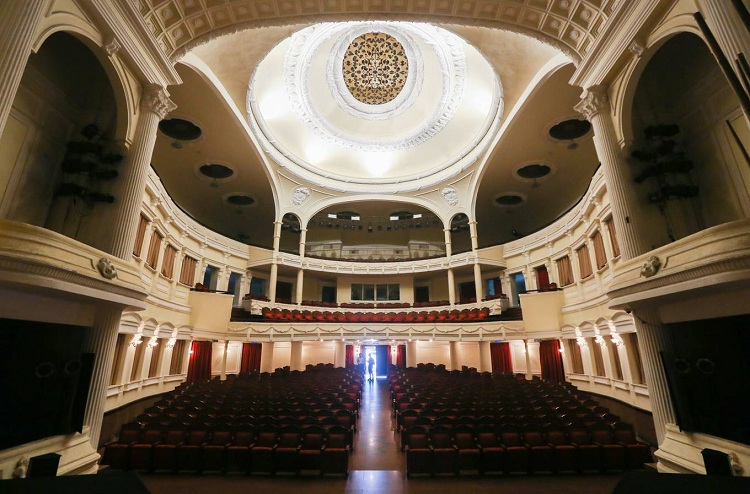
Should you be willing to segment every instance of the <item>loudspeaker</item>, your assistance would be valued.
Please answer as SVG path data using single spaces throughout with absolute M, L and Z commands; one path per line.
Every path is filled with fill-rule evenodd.
M 29 465 L 27 474 L 27 478 L 52 477 L 56 477 L 61 455 L 56 453 L 50 453 L 29 458 Z
M 94 367 L 95 359 L 95 354 L 91 353 L 83 353 L 80 360 L 81 366 L 78 376 L 71 413 L 70 428 L 82 434 L 85 411 L 88 398 L 90 385 Z
M 706 470 L 707 475 L 729 476 L 733 476 L 733 472 L 728 454 L 714 449 L 705 448 L 701 452 Z

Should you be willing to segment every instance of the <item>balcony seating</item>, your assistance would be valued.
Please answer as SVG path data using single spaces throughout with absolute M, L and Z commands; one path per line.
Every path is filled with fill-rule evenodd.
M 141 430 L 140 425 L 136 422 L 127 423 L 122 426 L 117 440 L 106 444 L 102 463 L 108 465 L 114 469 L 126 470 L 130 468 L 129 463 L 130 453 L 130 449 L 132 445 L 139 442 L 141 438 Z
M 287 426 L 280 430 L 277 442 L 274 448 L 274 473 L 282 472 L 293 473 L 297 473 L 297 463 L 299 451 L 301 446 L 302 434 L 299 428 L 295 426 Z
M 574 472 L 578 470 L 578 466 L 575 446 L 571 445 L 564 430 L 555 428 L 551 428 L 545 431 L 548 444 L 553 448 L 554 466 L 554 473 L 569 472 Z
M 275 426 L 269 425 L 262 425 L 257 428 L 256 433 L 255 442 L 249 447 L 250 457 L 249 473 L 268 473 L 275 474 L 274 463 L 274 449 L 277 443 L 278 434 Z
M 153 424 L 144 429 L 140 440 L 130 446 L 130 451 L 129 468 L 136 470 L 141 470 L 152 471 L 152 460 L 153 448 L 162 441 L 163 435 L 163 429 L 159 424 Z
M 222 424 L 214 428 L 208 442 L 202 448 L 202 466 L 201 471 L 206 472 L 225 471 L 225 457 L 226 449 L 232 441 L 232 427 L 228 424 Z
M 457 449 L 453 442 L 452 431 L 446 427 L 436 426 L 429 429 L 429 437 L 433 460 L 432 465 L 432 475 L 436 474 L 455 473 L 457 466 Z
M 616 470 L 621 471 L 626 469 L 626 455 L 625 446 L 615 441 L 613 437 L 613 432 L 610 426 L 603 424 L 598 424 L 591 427 L 590 432 L 591 438 L 593 443 L 599 445 L 602 457 L 602 464 L 601 466 L 603 471 L 609 471 Z
M 546 438 L 540 430 L 524 430 L 523 435 L 524 442 L 529 449 L 529 473 L 548 472 L 552 473 L 555 472 L 554 451 L 553 447 L 548 443 Z
M 453 439 L 457 454 L 455 472 L 459 476 L 461 471 L 472 470 L 480 471 L 480 459 L 481 451 L 475 438 L 473 429 L 467 425 L 458 425 L 453 432 Z
M 331 474 L 341 474 L 348 477 L 348 461 L 350 449 L 348 442 L 348 433 L 345 428 L 338 426 L 333 426 L 326 430 L 326 440 L 321 450 L 320 459 L 320 470 L 322 475 Z
M 250 450 L 255 439 L 255 428 L 251 425 L 245 425 L 236 429 L 230 443 L 226 448 L 224 473 L 236 472 L 245 473 L 250 472 Z
M 177 424 L 168 427 L 164 432 L 162 441 L 153 447 L 152 456 L 152 471 L 167 471 L 175 473 L 178 469 L 177 454 L 178 447 L 184 443 L 187 432 L 187 427 L 183 424 Z
M 593 442 L 590 437 L 588 430 L 584 428 L 573 428 L 567 431 L 570 442 L 577 450 L 578 469 L 579 473 L 587 471 L 602 471 L 601 447 Z
M 184 443 L 178 446 L 177 450 L 178 464 L 178 471 L 184 471 L 202 472 L 202 450 L 208 443 L 210 436 L 210 429 L 204 424 L 191 427 L 186 436 Z
M 429 442 L 429 437 L 427 432 L 423 427 L 414 426 L 407 430 L 406 436 L 407 442 L 404 447 L 407 457 L 407 477 L 417 474 L 432 474 L 432 451 Z
M 645 463 L 649 463 L 653 461 L 649 447 L 645 442 L 638 441 L 630 425 L 618 422 L 613 425 L 613 437 L 615 441 L 625 447 L 626 459 L 626 467 L 629 469 L 642 469 Z
M 479 466 L 480 474 L 503 472 L 505 471 L 505 450 L 502 446 L 493 426 L 480 426 L 476 432 L 476 442 L 480 451 Z
M 526 473 L 530 470 L 530 449 L 523 441 L 523 437 L 521 431 L 513 427 L 506 427 L 500 434 L 501 442 L 506 453 L 505 470 L 506 474 L 523 472 Z
M 304 429 L 302 433 L 302 438 L 298 455 L 297 468 L 297 473 L 306 470 L 311 470 L 322 471 L 321 462 L 322 450 L 325 443 L 326 436 L 326 432 L 323 428 L 316 426 L 312 426 Z

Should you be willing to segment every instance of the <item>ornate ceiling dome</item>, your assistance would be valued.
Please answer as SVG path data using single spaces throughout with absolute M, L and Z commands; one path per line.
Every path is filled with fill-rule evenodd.
M 408 74 L 408 58 L 402 45 L 393 37 L 385 33 L 371 32 L 357 37 L 349 45 L 344 56 L 342 71 L 347 88 L 354 98 L 365 104 L 374 105 L 381 105 L 394 100 L 402 90 L 405 85 Z
M 249 123 L 267 152 L 282 166 L 314 183 L 351 191 L 381 187 L 385 190 L 409 190 L 442 180 L 471 165 L 486 148 L 497 128 L 502 111 L 502 90 L 494 70 L 477 50 L 449 31 L 427 24 L 396 22 L 347 22 L 317 24 L 296 33 L 273 48 L 258 66 L 251 80 L 248 95 Z

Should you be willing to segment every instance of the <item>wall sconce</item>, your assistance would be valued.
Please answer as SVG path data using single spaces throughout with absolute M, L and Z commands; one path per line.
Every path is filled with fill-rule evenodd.
M 620 346 L 624 343 L 624 342 L 621 337 L 617 334 L 616 333 L 612 335 L 611 334 L 611 339 L 614 344 L 619 347 Z
M 579 347 L 584 348 L 588 347 L 588 345 L 585 339 L 585 338 L 579 336 L 579 337 L 576 338 L 576 341 L 579 346 Z
M 158 345 L 158 339 L 156 336 L 152 336 L 154 337 L 151 337 L 148 343 L 147 342 L 148 347 L 153 349 L 155 347 Z
M 176 343 L 176 338 L 170 338 L 167 343 L 166 346 L 166 347 L 171 349 L 174 348 L 174 347 Z
M 596 335 L 595 340 L 595 342 L 601 346 L 604 346 L 605 342 L 605 341 L 601 335 Z
M 139 333 L 134 335 L 130 343 L 131 346 L 136 347 L 140 344 L 142 343 L 142 335 Z

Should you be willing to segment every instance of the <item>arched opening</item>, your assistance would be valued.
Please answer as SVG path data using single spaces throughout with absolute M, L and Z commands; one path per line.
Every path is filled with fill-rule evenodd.
M 471 242 L 471 234 L 470 230 L 469 219 L 467 215 L 463 213 L 458 213 L 451 220 L 450 227 L 452 254 L 470 251 L 472 247 Z
M 675 35 L 661 45 L 645 67 L 634 94 L 632 124 L 634 140 L 631 163 L 634 183 L 646 211 L 653 212 L 647 226 L 650 243 L 655 247 L 680 239 L 709 227 L 746 217 L 750 171 L 742 156 L 742 147 L 748 150 L 748 131 L 738 100 L 707 47 L 699 37 L 689 33 Z
M 283 215 L 281 224 L 280 245 L 280 250 L 284 252 L 295 254 L 299 254 L 299 246 L 301 231 L 301 224 L 299 219 L 294 213 L 287 213 Z
M 123 151 L 115 144 L 114 136 L 117 126 L 117 107 L 111 83 L 99 60 L 87 46 L 70 34 L 59 32 L 50 36 L 36 53 L 30 56 L 6 126 L 0 144 L 7 171 L 0 176 L 0 187 L 5 191 L 0 206 L 0 214 L 3 218 L 45 227 L 94 246 L 102 235 L 97 220 L 115 199 L 111 194 L 113 182 L 117 179 Z

